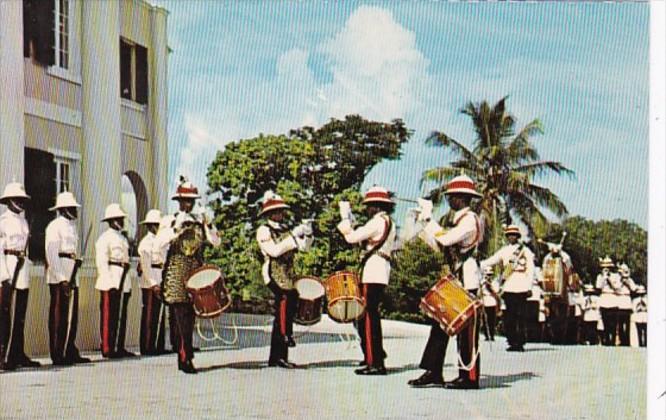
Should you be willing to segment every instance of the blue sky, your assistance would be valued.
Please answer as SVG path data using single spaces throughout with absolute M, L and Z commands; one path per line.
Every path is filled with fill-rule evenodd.
M 401 117 L 415 132 L 400 161 L 382 163 L 369 174 L 366 185 L 381 184 L 407 197 L 419 196 L 419 180 L 423 169 L 447 163 L 452 157 L 444 151 L 424 146 L 423 139 L 435 128 L 469 144 L 474 136 L 469 119 L 457 112 L 467 101 L 496 101 L 509 94 L 508 108 L 521 126 L 535 118 L 541 119 L 546 133 L 533 139 L 543 159 L 558 160 L 576 172 L 575 179 L 549 177 L 536 180 L 559 195 L 572 213 L 596 220 L 623 218 L 647 227 L 648 203 L 648 3 L 582 3 L 560 2 L 538 3 L 384 2 L 234 2 L 177 0 L 155 2 L 170 10 L 168 36 L 172 52 L 169 63 L 169 128 L 171 185 L 182 172 L 203 186 L 206 168 L 216 152 L 229 142 L 263 133 L 279 134 L 303 125 L 320 126 L 330 118 L 355 113 L 381 121 Z

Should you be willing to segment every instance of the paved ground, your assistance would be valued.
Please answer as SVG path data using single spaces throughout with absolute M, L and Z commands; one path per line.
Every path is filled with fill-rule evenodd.
M 458 391 L 439 389 L 411 389 L 405 382 L 421 373 L 417 366 L 429 330 L 422 326 L 396 322 L 384 322 L 388 377 L 359 377 L 352 372 L 361 355 L 350 325 L 340 325 L 326 320 L 308 329 L 299 328 L 296 333 L 298 346 L 290 351 L 290 359 L 302 367 L 293 371 L 266 367 L 269 317 L 225 315 L 219 335 L 233 345 L 219 347 L 220 341 L 199 343 L 205 350 L 196 354 L 195 363 L 200 370 L 199 375 L 185 375 L 177 371 L 175 355 L 116 361 L 102 361 L 94 354 L 95 363 L 66 368 L 43 367 L 35 370 L 0 373 L 0 418 L 242 418 L 265 419 L 288 418 L 400 419 L 404 418 L 463 419 L 639 419 L 646 418 L 646 354 L 644 349 L 528 344 L 526 353 L 506 353 L 503 340 L 482 343 L 482 389 L 478 391 Z M 447 355 L 446 379 L 457 376 L 455 348 L 452 344 Z M 237 341 L 231 324 L 237 324 Z

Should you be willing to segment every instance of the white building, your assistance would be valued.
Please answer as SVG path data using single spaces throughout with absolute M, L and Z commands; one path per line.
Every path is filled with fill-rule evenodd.
M 92 261 L 94 240 L 104 226 L 99 221 L 107 204 L 121 201 L 121 184 L 130 183 L 136 198 L 134 220 L 141 219 L 149 208 L 156 207 L 165 210 L 167 205 L 167 15 L 167 11 L 141 0 L 95 1 L 73 0 L 17 0 L 0 2 L 0 189 L 13 180 L 23 181 L 32 200 L 27 215 L 31 225 L 30 257 L 34 264 L 27 328 L 47 334 L 48 294 L 43 275 L 44 235 L 45 225 L 55 216 L 47 210 L 54 203 L 57 192 L 71 190 L 82 204 L 80 223 L 81 237 L 92 227 L 91 239 L 86 252 L 86 260 Z M 98 345 L 97 322 L 97 296 L 93 293 L 93 281 L 85 281 L 82 287 L 79 337 L 87 337 L 81 347 L 90 348 Z M 35 343 L 28 343 L 34 352 L 42 353 L 47 350 L 47 337 L 37 337 Z M 92 280 L 95 271 L 89 267 L 82 273 Z

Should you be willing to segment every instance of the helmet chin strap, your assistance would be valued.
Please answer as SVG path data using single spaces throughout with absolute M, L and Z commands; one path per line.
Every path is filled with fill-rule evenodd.
M 77 213 L 75 208 L 62 208 L 61 213 L 66 219 L 71 220 L 75 220 L 77 217 Z
M 13 212 L 18 214 L 24 211 L 24 204 L 21 200 L 17 200 L 9 198 L 7 207 Z
M 123 229 L 124 225 L 122 221 L 122 219 L 113 219 L 109 221 L 109 225 L 111 228 L 115 230 L 120 231 Z

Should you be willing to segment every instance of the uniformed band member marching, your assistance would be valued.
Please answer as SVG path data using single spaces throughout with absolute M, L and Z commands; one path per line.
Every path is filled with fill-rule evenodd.
M 274 318 L 271 336 L 271 342 L 268 365 L 272 367 L 293 368 L 297 366 L 288 360 L 288 347 L 296 346 L 292 336 L 293 320 L 297 306 L 298 293 L 294 288 L 295 275 L 293 269 L 293 258 L 298 249 L 306 249 L 309 245 L 309 237 L 312 233 L 311 228 L 305 224 L 298 225 L 291 232 L 284 223 L 286 216 L 286 210 L 290 208 L 280 196 L 268 190 L 264 195 L 262 206 L 259 216 L 266 218 L 266 223 L 259 227 L 256 233 L 256 239 L 263 257 L 262 274 L 264 282 L 274 294 Z
M 600 265 L 602 272 L 597 276 L 595 288 L 601 293 L 599 300 L 599 304 L 604 330 L 602 340 L 602 344 L 606 346 L 615 346 L 617 335 L 617 315 L 618 305 L 616 291 L 620 289 L 621 285 L 621 279 L 619 274 L 610 271 L 614 266 L 613 262 L 608 256 L 600 260 Z
M 599 307 L 599 296 L 597 296 L 594 286 L 590 284 L 586 284 L 583 289 L 584 295 L 582 308 L 583 314 L 583 344 L 596 345 L 599 341 L 597 326 L 600 318 Z
M 640 347 L 646 347 L 647 343 L 647 325 L 648 319 L 647 315 L 648 305 L 647 307 L 646 288 L 642 285 L 638 285 L 636 291 L 637 297 L 633 301 L 633 319 L 635 323 L 637 331 L 638 341 Z
M 107 230 L 102 233 L 95 244 L 95 259 L 97 270 L 97 279 L 95 288 L 100 291 L 100 328 L 102 357 L 113 358 L 131 357 L 135 355 L 125 349 L 125 342 L 127 318 L 127 309 L 131 291 L 131 280 L 129 276 L 130 257 L 129 252 L 130 244 L 123 232 L 124 220 L 127 215 L 117 203 L 107 205 L 102 221 L 108 224 Z
M 18 367 L 36 367 L 41 365 L 37 362 L 32 360 L 24 353 L 24 332 L 29 290 L 29 261 L 26 254 L 29 236 L 29 228 L 24 213 L 26 202 L 30 197 L 26 194 L 22 183 L 12 182 L 5 187 L 4 192 L 0 199 L 0 204 L 4 204 L 8 208 L 0 217 L 0 281 L 1 285 L 0 298 L 0 368 L 7 370 L 12 370 Z
M 185 283 L 191 272 L 203 265 L 203 253 L 205 244 L 209 243 L 215 246 L 220 245 L 220 239 L 214 226 L 207 220 L 206 216 L 193 213 L 195 202 L 200 197 L 197 189 L 192 183 L 181 177 L 180 182 L 172 199 L 178 202 L 179 210 L 176 214 L 170 217 L 166 227 L 160 229 L 157 234 L 155 249 L 159 254 L 166 252 L 166 257 L 161 286 L 164 302 L 171 307 L 177 330 L 178 369 L 189 374 L 198 373 L 192 362 L 194 356 L 192 338 L 195 320 L 194 308 L 185 288 Z
M 366 306 L 363 315 L 357 322 L 358 331 L 364 356 L 365 367 L 355 370 L 355 374 L 366 375 L 383 375 L 387 374 L 384 362 L 386 355 L 383 346 L 381 323 L 379 308 L 385 289 L 388 284 L 391 270 L 391 257 L 396 235 L 396 228 L 390 216 L 395 204 L 391 199 L 388 191 L 381 187 L 376 186 L 371 188 L 366 192 L 363 202 L 370 220 L 364 225 L 355 229 L 352 225 L 351 211 L 347 202 L 340 202 L 341 221 L 338 228 L 349 244 L 362 243 L 365 249 L 361 261 L 362 271 L 361 275 L 362 291 Z
M 483 327 L 483 331 L 486 341 L 494 341 L 495 332 L 496 328 L 498 313 L 500 309 L 499 290 L 499 286 L 494 277 L 493 269 L 490 267 L 486 267 L 483 271 L 483 277 L 481 292 L 485 315 Z
M 474 181 L 465 175 L 454 178 L 448 182 L 445 192 L 449 205 L 454 212 L 452 224 L 447 232 L 434 221 L 430 220 L 421 234 L 428 243 L 433 236 L 439 245 L 453 251 L 453 259 L 450 263 L 454 273 L 462 282 L 465 289 L 475 296 L 480 282 L 480 274 L 478 265 L 474 254 L 483 237 L 483 227 L 479 218 L 469 207 L 472 199 L 481 196 L 475 189 Z M 448 389 L 479 389 L 480 355 L 478 351 L 478 339 L 479 327 L 478 322 L 472 322 L 458 334 L 458 347 L 460 359 L 459 377 L 445 385 Z M 444 385 L 442 373 L 449 336 L 444 332 L 437 322 L 433 321 L 428 341 L 419 366 L 426 371 L 418 378 L 411 380 L 407 384 L 416 387 Z M 424 201 L 420 201 L 424 211 L 418 216 L 421 220 L 428 221 L 432 207 L 431 203 L 423 207 Z
M 142 306 L 140 336 L 140 354 L 145 355 L 153 355 L 164 354 L 165 326 L 164 308 L 161 299 L 161 290 L 162 274 L 165 257 L 155 245 L 157 232 L 161 221 L 161 214 L 159 210 L 153 209 L 146 214 L 145 220 L 139 223 L 145 225 L 148 231 L 139 244 L 138 248 L 140 285 L 142 293 Z
M 562 296 L 558 296 L 550 295 L 547 306 L 549 315 L 547 322 L 549 326 L 550 338 L 552 344 L 563 344 L 566 342 L 567 328 L 567 324 L 569 320 L 569 302 L 568 295 Z M 565 275 L 570 278 L 573 273 L 573 265 L 570 257 L 562 248 L 562 244 L 546 243 L 549 249 L 549 251 L 543 260 L 542 269 L 545 270 L 550 264 L 551 260 L 560 259 L 564 267 Z
M 50 293 L 49 322 L 49 346 L 51 359 L 54 365 L 65 365 L 90 362 L 88 358 L 81 357 L 75 343 L 78 325 L 79 283 L 76 273 L 82 262 L 82 256 L 77 256 L 79 239 L 76 222 L 79 205 L 71 192 L 62 192 L 57 197 L 55 206 L 49 210 L 57 211 L 57 217 L 46 226 L 45 237 L 46 279 Z
M 526 340 L 526 331 L 525 326 L 527 303 L 527 298 L 529 297 L 534 277 L 534 254 L 524 243 L 520 242 L 521 234 L 518 226 L 512 225 L 505 228 L 505 235 L 509 243 L 500 249 L 493 255 L 480 263 L 481 271 L 486 267 L 491 267 L 501 263 L 504 272 L 502 289 L 503 293 L 502 297 L 506 305 L 506 310 L 503 317 L 506 337 L 509 345 L 506 351 L 524 351 L 524 344 Z

